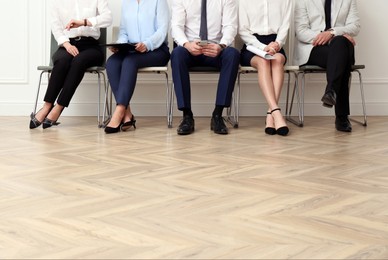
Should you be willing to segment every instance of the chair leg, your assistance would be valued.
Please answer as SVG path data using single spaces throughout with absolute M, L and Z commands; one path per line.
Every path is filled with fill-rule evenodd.
M 232 99 L 231 106 L 227 108 L 227 122 L 231 124 L 234 128 L 238 128 L 238 120 L 239 100 L 239 94 L 240 88 L 239 81 L 240 73 L 242 72 L 238 72 L 237 77 L 237 84 L 234 89 Z M 232 109 L 233 111 L 233 117 L 232 114 Z
M 360 91 L 362 104 L 363 112 L 364 122 L 361 122 L 354 119 L 350 118 L 350 120 L 360 124 L 364 126 L 367 126 L 367 120 L 366 109 L 365 100 L 363 84 L 362 76 L 359 70 L 355 70 L 351 72 L 357 72 L 359 77 Z M 351 83 L 351 77 L 349 80 L 349 89 L 350 91 Z
M 169 82 L 168 73 L 166 72 L 162 72 L 165 74 L 166 80 L 166 97 L 167 95 L 166 102 L 166 106 L 167 120 L 167 124 L 168 128 L 172 128 L 172 106 L 171 101 L 173 97 L 172 92 L 172 88 L 171 90 Z
M 303 127 L 304 121 L 304 73 L 297 72 L 293 72 L 295 80 L 290 103 L 288 109 L 288 105 L 287 104 L 286 116 L 287 121 L 288 121 L 300 127 Z M 292 115 L 293 102 L 294 104 L 295 94 L 296 96 L 296 100 L 298 108 L 298 121 L 292 118 L 291 113 Z M 299 74 L 302 74 L 302 86 L 299 85 Z M 288 97 L 289 93 L 287 90 L 287 102 L 288 104 Z
M 39 80 L 37 91 L 34 107 L 33 112 L 34 116 L 36 114 L 37 106 L 38 101 L 39 97 L 40 90 L 42 78 L 43 74 L 47 71 L 42 71 L 40 75 Z M 49 71 L 48 73 L 48 79 L 49 77 Z
M 112 92 L 109 99 L 109 96 L 108 98 L 109 92 L 109 81 L 107 82 L 104 74 L 104 87 L 105 85 L 104 94 L 104 105 L 102 119 L 102 126 L 100 127 L 105 127 L 108 123 L 112 114 Z M 104 116 L 107 115 L 106 117 Z
M 172 81 L 171 84 L 168 84 L 167 89 L 167 120 L 168 128 L 172 128 L 173 116 L 173 109 L 174 99 L 174 95 L 173 90 L 174 92 L 174 86 Z
M 101 113 L 101 108 L 100 110 L 101 102 L 101 79 L 100 72 L 98 71 L 94 72 L 97 74 L 98 80 L 98 98 L 97 115 L 98 125 L 96 125 L 100 128 L 102 127 L 102 123 L 101 118 L 102 118 Z

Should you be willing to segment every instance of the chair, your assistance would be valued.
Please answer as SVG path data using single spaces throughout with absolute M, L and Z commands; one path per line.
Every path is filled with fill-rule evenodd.
M 98 123 L 98 127 L 102 127 L 105 114 L 107 106 L 104 106 L 104 111 L 102 116 L 101 113 L 101 78 L 103 78 L 103 82 L 106 92 L 107 88 L 106 79 L 104 71 L 105 70 L 106 50 L 107 49 L 103 48 L 104 56 L 104 64 L 100 66 L 94 66 L 87 69 L 85 73 L 97 74 L 98 80 L 98 104 L 97 113 Z M 40 75 L 39 80 L 36 98 L 33 113 L 35 114 L 36 112 L 40 89 L 41 87 L 42 77 L 45 72 L 48 76 L 48 80 L 50 79 L 50 75 L 52 71 L 53 67 L 51 58 L 53 54 L 54 54 L 58 47 L 57 43 L 52 33 L 51 35 L 50 65 L 46 66 L 37 66 L 38 71 L 41 71 Z M 99 39 L 100 44 L 106 44 L 106 28 L 100 28 L 101 35 Z M 110 115 L 110 110 L 106 112 Z M 107 100 L 105 97 L 105 104 Z
M 312 65 L 305 65 L 299 67 L 297 71 L 295 71 L 295 82 L 294 87 L 292 93 L 291 102 L 288 110 L 288 98 L 287 101 L 287 109 L 286 116 L 287 120 L 293 123 L 298 126 L 302 127 L 304 124 L 304 104 L 305 82 L 305 75 L 311 73 L 326 73 L 325 69 L 321 67 Z M 351 120 L 361 124 L 364 126 L 367 126 L 367 119 L 365 101 L 363 84 L 362 77 L 360 70 L 364 69 L 366 65 L 353 65 L 351 69 L 351 73 L 355 72 L 359 75 L 359 80 L 361 97 L 363 112 L 363 122 L 352 119 Z M 296 93 L 297 104 L 298 106 L 298 120 L 295 120 L 291 115 L 293 103 L 295 96 Z M 349 90 L 351 87 L 351 77 L 349 83 Z M 299 76 L 301 79 L 301 84 L 299 84 Z
M 226 119 L 229 124 L 231 124 L 234 128 L 238 128 L 238 107 L 236 101 L 239 97 L 238 98 L 239 93 L 239 89 L 234 89 L 232 99 L 232 105 L 227 110 L 227 115 Z M 192 74 L 217 74 L 221 71 L 217 68 L 208 66 L 194 66 L 189 69 L 189 73 Z M 168 116 L 169 120 L 168 125 L 170 129 L 172 127 L 173 107 L 174 100 L 173 89 L 173 83 L 171 83 L 169 92 L 170 94 L 168 102 L 168 108 L 169 114 Z M 233 116 L 231 115 L 232 113 L 232 108 L 233 110 Z

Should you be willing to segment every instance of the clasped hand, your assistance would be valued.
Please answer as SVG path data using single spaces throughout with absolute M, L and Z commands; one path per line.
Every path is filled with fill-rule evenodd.
M 192 41 L 194 42 L 188 42 L 184 44 L 184 46 L 193 56 L 197 56 L 202 54 L 209 57 L 217 57 L 220 53 L 222 50 L 221 46 L 219 44 L 213 43 L 209 43 L 205 45 L 201 46 L 198 43 L 200 42 L 196 41 Z

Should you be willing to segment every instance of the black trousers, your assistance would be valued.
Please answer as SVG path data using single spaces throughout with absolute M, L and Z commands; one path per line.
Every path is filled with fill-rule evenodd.
M 316 46 L 312 49 L 307 65 L 317 65 L 326 69 L 327 86 L 325 91 L 334 90 L 337 95 L 335 110 L 336 116 L 345 116 L 350 114 L 349 99 L 349 83 L 351 70 L 351 66 L 355 64 L 354 50 L 354 46 L 348 39 L 343 36 L 336 36 L 331 40 L 329 44 L 321 46 Z
M 64 47 L 60 47 L 54 54 L 52 58 L 54 66 L 50 78 L 47 90 L 44 99 L 44 101 L 55 104 L 54 103 L 56 99 L 58 104 L 67 108 L 77 88 L 84 76 L 86 69 L 90 67 L 102 65 L 104 57 L 102 50 L 98 43 L 98 41 L 90 37 L 83 37 L 79 40 L 71 39 L 70 43 L 78 48 L 79 54 L 75 57 L 68 53 Z

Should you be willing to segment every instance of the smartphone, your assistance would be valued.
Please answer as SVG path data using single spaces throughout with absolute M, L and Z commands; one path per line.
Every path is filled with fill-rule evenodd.
M 209 42 L 206 40 L 202 40 L 198 42 L 199 47 L 200 46 L 204 46 L 208 44 Z

